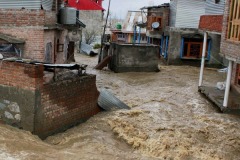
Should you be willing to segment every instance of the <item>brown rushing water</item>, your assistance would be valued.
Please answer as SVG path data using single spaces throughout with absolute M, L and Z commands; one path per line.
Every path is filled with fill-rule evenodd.
M 197 92 L 199 68 L 186 66 L 161 66 L 161 72 L 155 73 L 114 73 L 106 69 L 102 71 L 96 71 L 92 69 L 97 61 L 97 57 L 93 58 L 82 55 L 76 55 L 77 62 L 89 65 L 87 73 L 92 73 L 97 75 L 97 85 L 99 89 L 106 88 L 127 104 L 132 107 L 132 110 L 123 110 L 108 112 L 103 112 L 91 118 L 85 123 L 70 129 L 65 132 L 49 137 L 44 142 L 27 132 L 3 125 L 0 125 L 0 159 L 74 159 L 72 160 L 85 159 L 109 160 L 118 159 L 139 159 L 143 160 L 162 159 L 180 159 L 184 160 L 189 159 L 202 159 L 207 160 L 216 159 L 239 159 L 240 155 L 240 117 L 236 116 L 218 113 L 217 109 Z M 223 81 L 225 76 L 216 72 L 216 70 L 205 70 L 205 84 L 214 85 L 219 81 Z

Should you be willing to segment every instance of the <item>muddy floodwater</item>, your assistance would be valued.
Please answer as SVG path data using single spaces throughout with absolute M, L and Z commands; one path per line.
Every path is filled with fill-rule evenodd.
M 137 159 L 142 160 L 169 159 L 192 160 L 234 160 L 240 159 L 240 116 L 219 113 L 218 109 L 214 106 L 198 93 L 197 89 L 199 73 L 199 68 L 187 66 L 168 66 L 160 65 L 161 72 L 145 73 L 114 73 L 105 68 L 102 72 L 91 69 L 97 64 L 97 57 L 90 57 L 83 55 L 76 55 L 76 62 L 83 64 L 88 64 L 87 73 L 97 74 L 97 89 L 106 88 L 133 109 L 129 110 L 122 110 L 107 112 L 103 112 L 91 118 L 85 123 L 79 125 L 64 132 L 49 137 L 43 141 L 28 132 L 4 125 L 0 125 L 0 159 L 41 159 L 78 160 L 82 159 L 97 160 L 133 160 Z M 207 69 L 204 73 L 204 84 L 215 86 L 217 82 L 225 80 L 225 73 L 219 73 L 214 69 Z

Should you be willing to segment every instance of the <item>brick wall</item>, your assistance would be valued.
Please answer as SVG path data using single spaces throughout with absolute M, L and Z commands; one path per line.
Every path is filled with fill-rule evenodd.
M 67 80 L 60 80 L 47 84 L 43 84 L 43 74 L 44 69 L 43 65 L 37 65 L 14 62 L 0 61 L 0 118 L 8 124 L 33 132 L 43 138 L 51 134 L 61 131 L 87 119 L 100 111 L 99 107 L 97 105 L 97 101 L 99 94 L 96 87 L 96 75 L 90 75 L 69 77 Z M 15 106 L 15 110 L 11 109 Z
M 227 59 L 232 60 L 234 61 L 233 66 L 233 68 L 231 80 L 232 87 L 236 88 L 235 83 L 237 68 L 236 70 L 237 63 L 240 63 L 240 42 L 236 42 L 227 40 L 228 28 L 229 13 L 231 0 L 227 0 L 226 2 L 224 14 L 223 21 L 222 37 L 221 42 L 221 51 L 220 49 L 221 55 L 222 53 Z
M 43 71 L 43 67 L 42 65 L 38 65 L 26 64 L 12 62 L 4 61 L 0 61 L 0 85 L 12 86 L 13 87 L 30 90 L 34 90 L 38 88 L 42 85 Z
M 200 17 L 199 28 L 200 29 L 210 31 L 218 32 L 222 32 L 222 25 L 223 19 L 223 15 L 204 15 Z
M 14 62 L 0 61 L 0 119 L 7 123 L 7 124 L 15 126 L 32 132 L 34 129 L 34 118 L 35 108 L 36 90 L 42 86 L 43 82 L 43 65 L 37 65 L 18 63 Z
M 55 25 L 57 22 L 57 16 L 56 12 L 52 11 L 45 11 L 44 17 L 45 15 L 44 19 L 45 17 L 44 22 L 44 24 L 47 25 Z
M 57 16 L 55 11 L 36 10 L 22 9 L 0 9 L 0 26 L 9 27 L 17 27 L 32 26 L 36 26 L 53 25 L 57 23 Z
M 221 54 L 223 54 L 228 59 L 234 60 L 235 61 L 239 61 L 240 63 L 240 42 L 236 42 L 227 40 L 227 36 L 228 32 L 227 33 L 228 27 L 228 21 L 229 11 L 230 7 L 229 6 L 231 2 L 231 0 L 227 0 L 229 1 L 226 1 L 225 9 L 224 13 L 223 22 L 222 36 L 221 45 Z
M 7 34 L 21 39 L 25 40 L 23 55 L 24 58 L 28 58 L 37 60 L 42 61 L 44 60 L 44 30 L 33 28 L 26 29 L 24 28 L 0 28 L 0 33 Z
M 100 111 L 99 107 L 97 105 L 97 101 L 99 94 L 96 87 L 96 75 L 88 75 L 86 76 L 80 77 L 69 80 L 62 81 L 49 84 L 45 85 L 41 91 L 41 112 L 38 111 L 37 119 L 36 124 L 35 133 L 41 137 L 44 137 L 48 135 L 56 132 L 59 130 L 65 129 L 80 122 L 82 122 L 86 120 Z
M 44 32 L 44 26 L 47 25 L 55 25 L 57 21 L 56 11 L 33 10 L 25 9 L 0 9 L 0 33 L 6 34 L 25 40 L 25 43 L 23 48 L 22 55 L 24 58 L 28 58 L 33 59 L 39 61 L 44 61 L 45 57 Z M 51 42 L 54 43 L 54 41 Z
M 9 27 L 17 26 L 15 27 L 26 26 L 43 26 L 44 24 L 44 11 L 42 10 L 29 10 L 23 9 L 19 10 L 15 9 L 0 9 L 0 26 L 5 26 L 3 27 L 11 26 Z

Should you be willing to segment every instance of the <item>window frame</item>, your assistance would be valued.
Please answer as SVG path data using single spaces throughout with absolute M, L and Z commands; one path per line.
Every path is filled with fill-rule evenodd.
M 180 58 L 183 59 L 201 59 L 202 55 L 203 44 L 203 40 L 200 42 L 194 42 L 188 41 L 190 42 L 185 42 L 185 39 L 187 38 L 182 37 L 182 39 L 180 51 Z M 200 51 L 198 56 L 185 56 L 184 53 L 185 48 L 185 44 L 188 44 L 188 48 L 187 55 L 190 55 L 190 52 L 191 44 L 200 44 Z M 205 58 L 206 60 L 210 60 L 211 52 L 211 46 L 212 42 L 211 39 L 209 39 L 207 40 L 206 53 Z
M 229 15 L 228 19 L 229 19 L 228 23 L 227 40 L 231 41 L 238 42 L 240 43 L 240 2 L 237 0 L 232 0 L 229 7 Z
M 236 84 L 239 88 L 240 86 L 240 64 L 237 64 L 236 69 Z

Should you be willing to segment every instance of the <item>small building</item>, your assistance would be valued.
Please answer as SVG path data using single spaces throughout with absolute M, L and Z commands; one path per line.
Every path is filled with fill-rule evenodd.
M 230 1 L 226 1 L 224 14 L 223 18 L 222 29 L 221 47 L 220 51 L 222 56 L 226 58 L 228 62 L 227 77 L 226 81 L 225 90 L 219 90 L 214 87 L 210 86 L 205 86 L 202 84 L 203 78 L 204 58 L 202 64 L 200 77 L 199 84 L 199 90 L 209 98 L 213 102 L 224 112 L 239 113 L 240 109 L 240 44 L 239 46 L 240 38 L 240 33 L 238 32 L 239 28 L 240 19 L 239 15 L 240 11 L 240 5 L 237 0 Z M 220 17 L 212 16 L 207 16 L 201 18 L 206 19 L 204 25 L 204 23 L 199 26 L 205 30 L 205 38 L 209 30 L 213 30 L 219 28 Z M 205 44 L 206 46 L 206 41 Z
M 148 43 L 159 45 L 163 46 L 164 38 L 164 34 L 163 34 L 166 27 L 169 26 L 169 14 L 170 12 L 169 3 L 165 3 L 157 6 L 150 6 L 141 8 L 141 10 L 147 10 L 147 19 L 146 34 Z
M 12 37 L 24 41 L 23 46 L 19 47 L 15 45 L 21 54 L 18 55 L 24 58 L 33 59 L 41 62 L 54 63 L 65 63 L 74 60 L 74 54 L 75 43 L 81 40 L 81 28 L 85 26 L 76 18 L 76 10 L 69 8 L 60 8 L 63 3 L 61 0 L 48 0 L 44 1 L 40 0 L 32 1 L 30 2 L 26 0 L 19 1 L 15 0 L 11 1 L 11 5 L 9 5 L 9 1 L 5 0 L 0 2 L 0 34 L 2 35 L 0 38 L 1 45 L 8 43 L 12 43 L 2 37 Z M 58 21 L 57 15 L 60 16 Z
M 162 54 L 165 58 L 168 64 L 189 64 L 200 65 L 201 53 L 203 46 L 203 32 L 198 30 L 199 21 L 202 15 L 223 15 L 225 0 L 221 0 L 217 1 L 213 0 L 170 0 L 170 26 L 164 31 L 165 40 L 162 47 Z M 217 66 L 222 65 L 223 58 L 219 55 L 220 49 L 220 45 L 221 35 L 209 33 L 207 40 L 207 47 L 206 64 L 208 65 Z
M 123 43 L 147 43 L 146 28 L 146 16 L 143 16 L 143 13 L 140 11 L 128 11 L 127 15 L 124 21 L 123 25 L 121 29 L 111 29 L 112 34 L 111 36 L 111 40 L 112 42 Z

